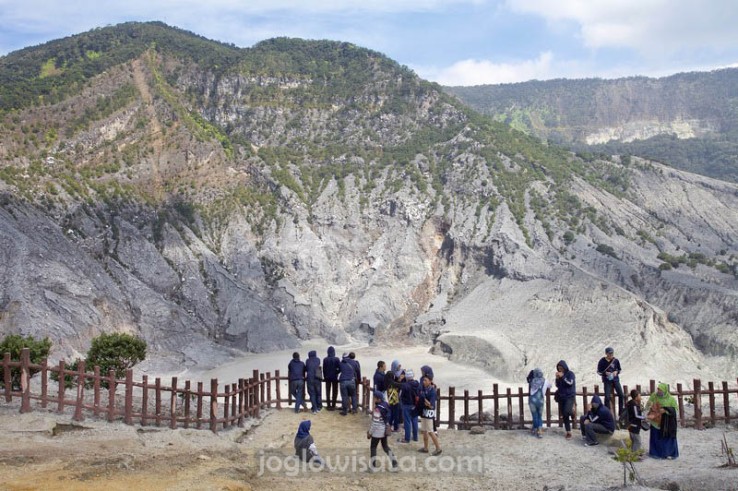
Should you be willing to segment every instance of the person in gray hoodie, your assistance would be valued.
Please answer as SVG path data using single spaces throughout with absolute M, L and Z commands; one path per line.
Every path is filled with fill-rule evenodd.
M 305 363 L 306 367 L 306 380 L 307 390 L 311 403 L 311 409 L 314 414 L 322 410 L 322 380 L 323 378 L 321 366 L 321 360 L 317 356 L 317 352 L 313 350 L 308 353 L 308 358 Z

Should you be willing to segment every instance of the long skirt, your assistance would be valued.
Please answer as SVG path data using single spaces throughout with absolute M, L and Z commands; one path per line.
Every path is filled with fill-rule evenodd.
M 678 445 L 676 437 L 663 437 L 659 428 L 651 427 L 650 436 L 649 456 L 655 458 L 663 459 L 670 458 L 674 459 L 679 457 Z

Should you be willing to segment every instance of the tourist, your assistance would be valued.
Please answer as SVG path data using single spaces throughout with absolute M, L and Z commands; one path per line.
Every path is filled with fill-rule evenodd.
M 556 366 L 555 383 L 557 390 L 555 394 L 555 399 L 558 404 L 559 413 L 563 418 L 566 433 L 564 438 L 572 439 L 571 430 L 571 423 L 573 416 L 576 394 L 576 380 L 574 372 L 570 370 L 567 364 L 564 360 L 560 360 Z
M 649 456 L 661 459 L 676 459 L 679 455 L 677 437 L 677 401 L 669 392 L 668 384 L 664 383 L 659 383 L 657 387 L 657 391 L 650 396 L 646 404 L 647 417 L 652 427 L 649 442 Z
M 300 422 L 294 441 L 295 452 L 298 457 L 305 462 L 310 462 L 316 465 L 322 465 L 323 461 L 318 453 L 316 445 L 313 438 L 310 434 L 311 424 L 310 420 Z
M 646 420 L 646 417 L 643 413 L 641 403 L 641 394 L 636 389 L 630 390 L 630 399 L 627 404 L 626 409 L 628 416 L 628 430 L 631 441 L 631 450 L 635 452 L 639 451 L 641 448 L 640 432 L 643 424 Z
M 338 380 L 340 369 L 340 360 L 336 355 L 335 348 L 331 345 L 327 350 L 327 355 L 323 360 L 323 375 L 325 380 L 326 390 L 326 405 L 328 410 L 331 411 L 335 410 L 336 406 L 338 391 Z
M 357 408 L 357 403 L 358 399 L 356 395 L 357 389 L 355 375 L 354 365 L 351 361 L 348 354 L 344 353 L 340 362 L 339 369 L 339 382 L 341 395 L 342 405 L 341 415 L 346 416 L 351 410 L 351 405 L 354 404 L 353 411 L 355 412 Z
M 360 363 L 356 360 L 356 356 L 354 352 L 349 352 L 349 361 L 352 365 L 354 370 L 355 380 L 355 389 L 353 393 L 353 407 L 352 414 L 358 414 L 359 388 L 362 387 L 362 381 Z
M 314 414 L 322 410 L 322 377 L 321 360 L 317 356 L 317 352 L 313 350 L 308 353 L 308 358 L 305 363 L 306 367 L 306 378 L 307 390 L 311 403 L 311 409 Z
M 423 365 L 425 366 L 421 366 L 421 381 L 424 376 L 430 379 L 431 385 L 438 396 L 438 388 L 434 381 L 434 373 L 431 367 L 427 365 Z M 435 417 L 433 420 L 433 430 L 437 435 L 437 423 Z
M 401 409 L 399 393 L 399 386 L 392 383 L 399 381 L 399 377 L 401 373 L 401 363 L 397 360 L 393 360 L 391 364 L 391 368 L 385 375 L 385 385 L 387 393 L 387 399 L 390 409 L 390 417 L 389 421 L 393 432 L 398 432 L 401 419 Z
M 601 377 L 604 387 L 604 394 L 607 407 L 611 409 L 612 397 L 612 392 L 614 387 L 618 400 L 618 415 L 622 414 L 624 407 L 624 393 L 620 382 L 619 375 L 622 371 L 620 363 L 618 359 L 614 357 L 614 349 L 608 346 L 605 350 L 605 356 L 600 359 L 597 368 L 597 372 Z
M 295 352 L 294 351 L 292 360 L 288 363 L 288 371 L 289 389 L 295 401 L 295 413 L 299 412 L 302 405 L 307 410 L 307 405 L 304 401 L 304 387 L 306 372 L 306 368 L 305 363 L 300 360 L 299 353 Z
M 367 438 L 371 439 L 370 450 L 370 465 L 369 470 L 373 472 L 377 470 L 377 445 L 381 442 L 383 450 L 387 454 L 391 461 L 393 470 L 397 469 L 398 463 L 396 458 L 388 444 L 388 437 L 391 433 L 391 428 L 389 424 L 389 415 L 390 409 L 381 392 L 375 390 L 373 393 L 374 399 L 374 406 L 370 426 L 367 432 Z
M 585 446 L 594 446 L 599 444 L 596 434 L 601 434 L 612 435 L 615 429 L 615 421 L 610 410 L 602 401 L 598 395 L 594 395 L 588 412 L 580 418 L 580 427 L 582 435 L 585 439 Z
M 420 429 L 423 434 L 423 442 L 424 446 L 418 451 L 425 453 L 429 453 L 429 439 L 432 440 L 436 450 L 431 454 L 434 456 L 440 455 L 442 451 L 439 440 L 434 427 L 435 413 L 437 398 L 437 393 L 432 381 L 429 377 L 422 377 L 422 386 L 420 391 L 419 400 L 421 424 Z
M 400 373 L 399 381 L 392 383 L 400 389 L 400 400 L 404 429 L 404 438 L 398 439 L 398 443 L 408 443 L 411 441 L 418 441 L 418 415 L 416 409 L 416 397 L 419 397 L 420 385 L 418 381 L 414 380 L 414 374 L 411 369 L 407 369 Z
M 377 368 L 373 377 L 373 389 L 381 392 L 386 395 L 385 377 L 386 369 L 386 363 L 380 360 L 377 364 Z
M 542 439 L 543 425 L 543 414 L 545 395 L 546 391 L 551 387 L 551 383 L 545 379 L 542 370 L 536 368 L 528 374 L 529 390 L 529 406 L 532 416 L 532 425 L 531 434 Z

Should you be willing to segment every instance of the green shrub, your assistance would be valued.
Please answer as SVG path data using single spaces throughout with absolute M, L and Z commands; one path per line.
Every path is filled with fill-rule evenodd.
M 110 370 L 114 370 L 116 377 L 121 378 L 125 376 L 126 370 L 132 367 L 141 361 L 145 359 L 147 346 L 146 342 L 138 337 L 123 333 L 112 333 L 108 334 L 103 334 L 93 339 L 87 357 L 87 367 L 92 368 L 99 365 L 101 375 L 107 375 Z
M 12 334 L 6 336 L 0 343 L 0 353 L 4 356 L 5 353 L 10 353 L 12 360 L 19 361 L 22 348 L 30 348 L 30 361 L 34 364 L 38 364 L 44 359 L 48 357 L 51 346 L 51 342 L 47 336 L 41 340 L 37 340 L 32 336 L 24 337 L 16 334 Z M 20 368 L 11 368 L 11 382 L 13 390 L 19 390 L 21 387 L 21 372 Z M 4 370 L 0 367 L 0 383 L 4 384 Z M 32 369 L 30 371 L 31 377 L 40 370 Z
M 64 374 L 64 384 L 67 389 L 71 388 L 76 385 L 77 381 L 77 377 L 72 374 Z M 73 363 L 69 365 L 65 365 L 65 371 L 77 371 L 79 367 L 79 364 L 82 360 L 78 358 Z M 59 382 L 60 377 L 58 372 L 54 371 L 55 372 L 51 372 L 51 379 L 56 382 Z

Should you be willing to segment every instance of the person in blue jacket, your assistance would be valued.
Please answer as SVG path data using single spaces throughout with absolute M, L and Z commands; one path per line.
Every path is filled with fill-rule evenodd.
M 585 446 L 594 446 L 599 444 L 596 434 L 603 434 L 612 435 L 615 429 L 615 422 L 612 414 L 610 410 L 602 401 L 598 395 L 593 395 L 589 411 L 580 418 L 581 433 L 585 438 Z
M 323 375 L 325 380 L 326 390 L 325 392 L 326 396 L 326 406 L 329 411 L 335 410 L 338 393 L 338 380 L 340 369 L 340 360 L 336 355 L 335 348 L 331 345 L 327 350 L 327 355 L 323 360 Z
M 436 414 L 435 413 L 437 398 L 437 391 L 429 377 L 425 376 L 422 379 L 422 384 L 420 389 L 418 406 L 420 411 L 421 424 L 420 428 L 423 434 L 423 448 L 419 449 L 420 453 L 429 453 L 429 439 L 433 441 L 436 450 L 431 454 L 434 456 L 440 455 L 442 451 L 438 437 L 436 433 L 434 423 Z
M 358 398 L 356 395 L 356 383 L 354 365 L 351 361 L 348 354 L 344 353 L 340 362 L 339 369 L 339 381 L 342 403 L 342 409 L 340 415 L 346 416 L 351 409 L 351 404 L 355 404 L 353 408 L 353 412 L 356 412 L 358 405 Z
M 359 389 L 361 385 L 362 380 L 360 362 L 356 360 L 356 356 L 354 352 L 349 352 L 349 360 L 353 367 L 355 375 L 355 385 L 356 389 L 353 394 L 352 402 L 353 406 L 353 412 L 355 415 L 358 411 Z
M 418 442 L 418 414 L 416 410 L 416 400 L 419 396 L 420 389 L 420 385 L 418 381 L 414 380 L 414 372 L 410 369 L 406 369 L 400 374 L 399 381 L 390 384 L 400 389 L 400 403 L 404 427 L 404 438 L 398 440 L 399 443 L 409 443 L 411 439 Z
M 618 398 L 618 415 L 622 414 L 624 407 L 624 393 L 620 382 L 619 375 L 622 371 L 620 363 L 618 359 L 614 357 L 614 349 L 608 346 L 605 350 L 605 356 L 598 361 L 597 372 L 601 377 L 604 387 L 605 402 L 609 409 L 611 403 L 613 388 Z
M 398 382 L 401 372 L 401 363 L 397 360 L 393 360 L 391 364 L 391 368 L 385 375 L 385 385 L 387 393 L 387 401 L 390 408 L 390 423 L 393 432 L 398 432 L 401 419 L 401 408 L 399 394 L 399 387 L 392 382 Z
M 288 363 L 288 370 L 289 390 L 295 400 L 295 412 L 298 413 L 303 405 L 307 411 L 307 405 L 304 401 L 304 387 L 306 372 L 306 368 L 305 363 L 300 360 L 299 353 L 295 352 L 294 351 L 292 360 Z
M 562 416 L 566 432 L 565 439 L 572 439 L 571 430 L 571 426 L 576 396 L 576 380 L 574 372 L 570 370 L 567 364 L 564 360 L 560 360 L 556 365 L 555 383 L 557 390 L 554 397 L 558 405 L 559 414 Z
M 300 422 L 294 441 L 294 446 L 297 457 L 306 462 L 310 462 L 317 465 L 322 465 L 323 462 L 319 454 L 313 438 L 310 434 L 311 424 L 310 420 Z
M 306 366 L 306 375 L 307 391 L 310 398 L 312 408 L 311 409 L 314 414 L 322 410 L 322 370 L 320 369 L 321 361 L 317 356 L 317 352 L 313 350 L 308 353 L 308 358 L 305 364 Z
M 377 364 L 377 368 L 374 374 L 373 379 L 373 389 L 382 392 L 383 394 L 386 392 L 385 377 L 386 367 L 386 363 L 380 360 Z

